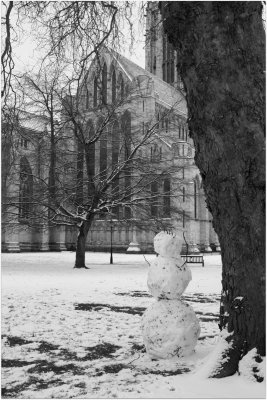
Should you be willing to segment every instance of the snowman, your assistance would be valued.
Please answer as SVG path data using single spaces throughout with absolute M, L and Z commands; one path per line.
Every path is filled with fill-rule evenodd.
M 148 307 L 143 316 L 141 325 L 146 351 L 152 359 L 165 359 L 177 356 L 181 357 L 186 356 L 193 352 L 197 342 L 200 332 L 200 325 L 193 308 L 181 300 L 181 296 L 192 278 L 190 270 L 182 260 L 180 255 L 182 244 L 182 238 L 176 234 L 172 234 L 162 231 L 154 237 L 154 247 L 155 251 L 158 255 L 150 265 L 147 282 L 150 293 L 157 300 Z

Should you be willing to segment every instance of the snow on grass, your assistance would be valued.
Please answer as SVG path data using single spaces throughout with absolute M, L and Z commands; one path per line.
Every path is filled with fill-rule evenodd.
M 90 269 L 84 270 L 73 269 L 74 261 L 74 253 L 65 252 L 61 253 L 36 253 L 6 254 L 2 255 L 2 398 L 111 398 L 115 397 L 126 398 L 265 398 L 265 384 L 248 380 L 244 368 L 242 374 L 223 379 L 207 379 L 204 375 L 198 374 L 209 362 L 218 341 L 218 315 L 221 286 L 221 263 L 220 256 L 212 255 L 205 256 L 205 268 L 197 264 L 191 266 L 192 278 L 182 298 L 192 306 L 200 320 L 201 332 L 195 352 L 186 358 L 152 361 L 145 352 L 140 325 L 142 314 L 151 302 L 155 301 L 149 294 L 147 288 L 147 279 L 148 265 L 142 255 L 114 254 L 114 265 L 109 265 L 109 253 L 86 253 L 86 262 Z M 151 262 L 155 255 L 146 255 L 147 262 Z M 248 364 L 252 361 L 247 357 Z

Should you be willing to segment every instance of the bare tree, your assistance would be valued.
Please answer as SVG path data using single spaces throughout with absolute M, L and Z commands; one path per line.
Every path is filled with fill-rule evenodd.
M 163 143 L 166 133 L 162 133 L 159 128 L 160 120 L 153 114 L 146 122 L 132 123 L 138 120 L 137 105 L 141 98 L 142 92 L 136 83 L 120 94 L 111 102 L 105 102 L 101 91 L 99 107 L 85 110 L 86 104 L 83 91 L 89 82 L 82 81 L 75 94 L 71 95 L 73 79 L 66 78 L 65 82 L 62 81 L 62 70 L 55 69 L 53 75 L 51 70 L 46 69 L 36 77 L 24 76 L 21 87 L 23 92 L 26 109 L 33 111 L 38 115 L 47 118 L 47 131 L 37 139 L 41 152 L 37 152 L 38 162 L 42 159 L 43 174 L 39 174 L 23 171 L 24 176 L 33 179 L 35 185 L 33 193 L 27 199 L 31 210 L 26 221 L 29 226 L 37 226 L 42 222 L 51 227 L 61 225 L 76 226 L 78 231 L 75 268 L 85 268 L 85 247 L 87 235 L 94 220 L 101 217 L 107 220 L 111 218 L 119 220 L 121 224 L 134 224 L 144 226 L 143 221 L 150 220 L 150 226 L 170 228 L 170 215 L 175 211 L 182 216 L 181 210 L 173 205 L 172 197 L 180 191 L 180 177 L 172 178 L 172 189 L 169 178 L 177 167 L 173 165 L 172 151 L 157 153 L 157 143 Z M 16 199 L 9 199 L 9 206 L 21 208 L 21 202 Z M 170 117 L 174 112 L 176 104 L 160 118 Z M 96 159 L 95 150 L 98 145 L 101 159 Z
M 3 12 L 2 17 L 3 42 L 1 59 L 2 73 L 2 98 L 6 98 L 12 85 L 13 72 L 15 67 L 13 43 L 17 40 L 17 31 L 23 32 L 24 26 L 31 26 L 31 34 L 36 43 L 36 47 L 41 48 L 43 52 L 43 60 L 48 60 L 55 56 L 58 60 L 67 60 L 72 62 L 73 68 L 77 70 L 77 75 L 81 72 L 91 57 L 104 45 L 112 44 L 113 49 L 124 41 L 124 35 L 121 31 L 121 26 L 126 27 L 123 21 L 127 21 L 127 27 L 133 43 L 132 24 L 131 17 L 134 3 L 130 2 L 96 1 L 62 1 L 58 2 L 44 1 L 33 1 L 15 2 L 11 1 L 2 3 Z
M 2 2 L 2 12 L 1 23 L 2 29 L 5 33 L 4 34 L 4 43 L 2 44 L 1 65 L 2 81 L 1 98 L 5 98 L 9 92 L 10 83 L 13 69 L 14 69 L 14 63 L 12 55 L 11 27 L 10 17 L 13 7 L 13 1 L 8 2 Z
M 262 362 L 261 356 L 265 356 L 265 155 L 264 151 L 265 95 L 265 36 L 262 18 L 262 2 L 178 2 L 160 2 L 160 8 L 163 18 L 163 24 L 169 40 L 177 50 L 178 67 L 184 84 L 189 113 L 188 124 L 196 149 L 195 161 L 200 170 L 207 199 L 207 205 L 213 217 L 213 223 L 221 244 L 223 268 L 222 281 L 222 305 L 220 319 L 220 328 L 228 331 L 227 341 L 229 346 L 222 356 L 222 361 L 214 374 L 217 378 L 234 374 L 238 369 L 239 360 L 253 348 L 257 348 L 256 362 Z M 252 373 L 259 381 L 263 378 L 257 377 L 257 369 L 253 369 Z

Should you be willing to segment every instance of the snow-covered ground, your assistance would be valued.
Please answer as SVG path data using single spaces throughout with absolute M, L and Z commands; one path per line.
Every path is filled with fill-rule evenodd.
M 146 261 L 142 255 L 114 254 L 114 265 L 109 265 L 109 253 L 86 253 L 86 260 L 89 270 L 73 270 L 74 253 L 36 253 L 2 254 L 2 398 L 146 398 L 265 398 L 265 383 L 252 382 L 246 375 L 236 375 L 223 379 L 207 379 L 208 366 L 214 356 L 219 333 L 218 324 L 219 301 L 221 288 L 221 261 L 218 255 L 205 255 L 205 268 L 198 264 L 191 265 L 192 277 L 183 297 L 194 309 L 200 321 L 201 333 L 194 354 L 186 358 L 157 361 L 151 361 L 145 352 L 140 327 L 141 316 L 150 303 L 156 301 L 148 294 L 147 283 L 148 262 L 156 256 L 146 255 Z

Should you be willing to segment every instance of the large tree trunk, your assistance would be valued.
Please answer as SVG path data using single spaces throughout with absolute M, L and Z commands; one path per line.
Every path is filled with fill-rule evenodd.
M 88 269 L 85 264 L 85 253 L 86 239 L 91 225 L 91 221 L 87 221 L 82 223 L 79 229 L 78 237 L 77 238 L 76 255 L 75 264 L 74 268 L 84 268 Z
M 221 367 L 214 376 L 220 377 L 230 375 L 237 371 L 239 360 L 249 351 L 255 347 L 260 355 L 265 355 L 265 159 L 264 146 L 265 76 L 265 38 L 262 20 L 262 6 L 260 2 L 182 2 L 161 2 L 160 7 L 164 22 L 164 28 L 178 53 L 178 68 L 184 84 L 188 108 L 188 121 L 190 134 L 194 141 L 196 151 L 195 160 L 201 174 L 206 195 L 208 208 L 212 214 L 214 227 L 220 240 L 223 267 L 222 278 L 222 307 L 220 327 L 228 329 L 229 352 Z

